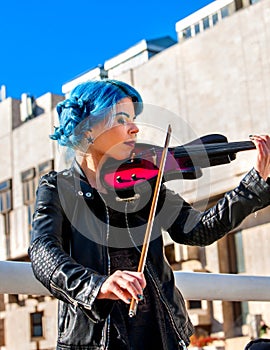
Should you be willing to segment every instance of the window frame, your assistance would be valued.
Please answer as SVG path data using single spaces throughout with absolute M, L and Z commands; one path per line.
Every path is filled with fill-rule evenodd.
M 44 312 L 42 311 L 36 311 L 31 313 L 30 314 L 30 335 L 31 341 L 35 341 L 40 339 L 44 339 Z M 36 328 L 37 328 L 42 331 L 41 332 L 37 332 Z M 33 319 L 37 316 L 39 316 L 38 320 Z

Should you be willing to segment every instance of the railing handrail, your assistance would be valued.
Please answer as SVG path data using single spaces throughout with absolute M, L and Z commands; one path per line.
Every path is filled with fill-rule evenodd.
M 225 274 L 197 272 L 174 271 L 176 284 L 183 294 L 184 298 L 188 300 L 215 300 L 238 301 L 270 301 L 270 277 L 264 276 L 245 275 L 235 274 Z M 50 295 L 49 291 L 35 278 L 30 263 L 26 262 L 4 261 L 0 261 L 0 294 L 15 294 L 38 295 Z

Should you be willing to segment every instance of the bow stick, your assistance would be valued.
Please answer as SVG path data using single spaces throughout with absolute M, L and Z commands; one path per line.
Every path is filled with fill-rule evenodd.
M 143 244 L 140 258 L 138 266 L 137 272 L 143 272 L 144 270 L 147 254 L 148 249 L 150 241 L 151 233 L 154 221 L 158 198 L 162 181 L 164 170 L 166 158 L 168 152 L 168 148 L 172 130 L 169 124 L 168 128 L 164 146 L 161 157 L 160 165 L 155 186 L 153 198 L 150 211 Z M 129 312 L 129 317 L 134 317 L 136 314 L 137 306 L 138 304 L 135 298 L 132 298 L 130 305 Z

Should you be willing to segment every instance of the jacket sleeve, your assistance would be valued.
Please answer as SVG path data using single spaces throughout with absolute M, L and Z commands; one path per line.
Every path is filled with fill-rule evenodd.
M 53 172 L 41 178 L 37 191 L 36 200 L 35 211 L 33 216 L 30 247 L 28 251 L 35 277 L 57 298 L 82 309 L 93 322 L 98 322 L 106 318 L 111 310 L 111 302 L 97 300 L 96 297 L 102 284 L 107 277 L 96 272 L 77 263 L 63 248 L 64 241 L 63 236 L 68 234 L 70 225 L 63 211 L 59 197 L 56 184 L 57 174 Z
M 269 205 L 270 203 L 270 188 L 269 181 L 265 182 L 260 176 L 254 168 L 243 178 L 238 187 L 228 192 L 211 208 L 205 212 L 201 212 L 193 208 L 179 196 L 170 191 L 166 195 L 165 203 L 169 210 L 166 210 L 166 220 L 164 221 L 166 229 L 174 241 L 183 244 L 205 246 L 211 244 L 236 227 L 250 214 Z

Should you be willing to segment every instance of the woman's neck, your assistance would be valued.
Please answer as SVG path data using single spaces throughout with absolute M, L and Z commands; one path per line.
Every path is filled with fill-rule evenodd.
M 82 154 L 77 154 L 76 157 L 77 162 L 78 162 L 87 178 L 88 181 L 91 186 L 95 188 L 99 191 L 104 192 L 104 189 L 99 180 L 99 171 L 101 163 L 101 161 L 100 161 L 91 154 L 86 154 L 80 155 Z

